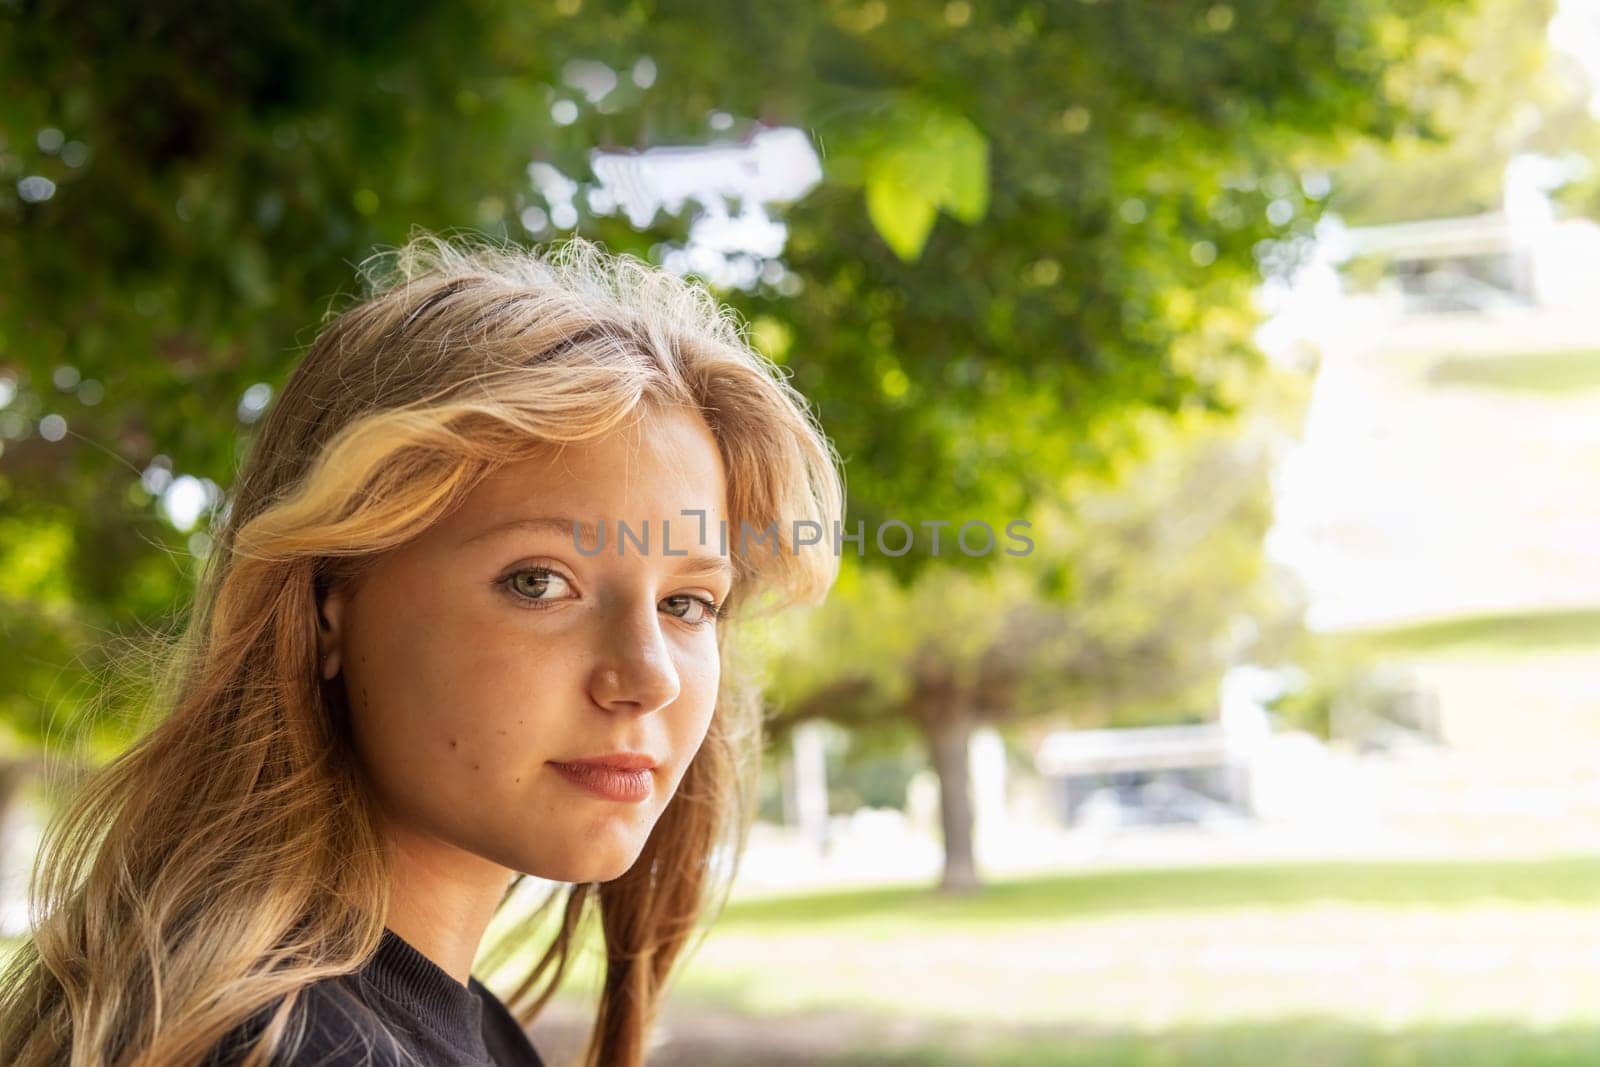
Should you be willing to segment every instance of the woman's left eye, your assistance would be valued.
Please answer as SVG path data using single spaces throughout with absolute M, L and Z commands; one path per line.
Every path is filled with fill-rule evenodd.
M 674 611 L 675 617 L 683 618 L 694 626 L 707 626 L 723 616 L 722 609 L 711 599 L 684 594 L 667 597 L 662 603 L 680 605 L 689 613 L 697 613 L 694 618 L 688 618 L 684 615 L 678 615 Z

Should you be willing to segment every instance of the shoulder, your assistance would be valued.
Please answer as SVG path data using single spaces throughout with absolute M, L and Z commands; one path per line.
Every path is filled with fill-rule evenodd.
M 479 997 L 483 1005 L 483 1032 L 486 1045 L 494 1063 L 500 1067 L 545 1067 L 524 1026 L 494 994 L 476 978 L 469 979 L 469 986 Z
M 271 1062 L 274 1067 L 414 1067 L 414 1061 L 406 1056 L 395 1039 L 365 1004 L 341 981 L 329 979 L 305 987 L 298 996 L 295 1017 L 305 1035 L 292 1052 L 286 1052 L 288 1041 Z M 202 1064 L 202 1067 L 239 1067 L 276 1006 L 272 1005 L 254 1014 L 235 1027 Z
M 414 1061 L 407 1057 L 394 1036 L 361 998 L 354 994 L 344 982 L 326 980 L 307 987 L 302 994 L 305 1037 L 294 1057 L 283 1067 L 406 1067 Z

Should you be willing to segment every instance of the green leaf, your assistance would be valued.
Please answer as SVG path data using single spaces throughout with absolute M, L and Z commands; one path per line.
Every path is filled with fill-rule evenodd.
M 983 219 L 988 203 L 988 142 L 982 132 L 963 116 L 933 109 L 916 100 L 903 100 L 896 106 L 891 121 L 873 137 L 863 169 L 869 218 L 884 240 L 905 261 L 919 257 L 941 206 L 955 217 L 969 226 Z
M 924 194 L 907 185 L 890 167 L 871 169 L 866 181 L 866 200 L 869 219 L 888 245 L 902 260 L 911 261 L 919 257 L 937 214 L 936 204 Z
M 970 225 L 979 222 L 986 213 L 989 193 L 988 142 L 981 132 L 963 117 L 947 118 L 948 125 L 942 131 L 944 143 L 943 157 L 946 167 L 946 188 L 942 202 L 957 219 Z

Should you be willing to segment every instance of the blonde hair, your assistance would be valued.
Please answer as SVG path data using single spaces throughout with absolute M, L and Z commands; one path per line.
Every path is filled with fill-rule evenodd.
M 478 239 L 419 236 L 362 264 L 369 293 L 320 332 L 266 417 L 225 508 L 185 626 L 151 654 L 170 657 L 155 724 L 91 778 L 47 829 L 30 885 L 33 933 L 9 965 L 0 994 L 0 1061 L 15 1067 L 164 1067 L 197 1063 L 248 1016 L 266 1021 L 244 1064 L 264 1065 L 299 1042 L 298 991 L 316 980 L 357 971 L 379 946 L 390 896 L 390 862 L 346 734 L 342 682 L 323 683 L 317 670 L 316 615 L 320 592 L 435 523 L 496 467 L 560 444 L 602 437 L 660 405 L 697 410 L 717 440 L 725 469 L 729 529 L 777 527 L 778 550 L 736 554 L 732 610 L 746 617 L 823 599 L 838 573 L 832 546 L 796 544 L 793 524 L 812 521 L 829 531 L 842 516 L 844 486 L 837 456 L 785 374 L 749 345 L 742 323 L 701 286 L 576 238 L 543 253 Z M 754 813 L 762 708 L 749 671 L 734 668 L 727 633 L 718 636 L 724 674 L 709 732 L 633 866 L 619 879 L 557 887 L 527 919 L 513 923 L 492 954 L 508 957 L 531 942 L 563 890 L 567 893 L 553 942 L 504 1000 L 526 1025 L 563 981 L 589 911 L 597 911 L 606 959 L 587 1065 L 639 1065 L 663 989 L 691 934 L 722 905 Z

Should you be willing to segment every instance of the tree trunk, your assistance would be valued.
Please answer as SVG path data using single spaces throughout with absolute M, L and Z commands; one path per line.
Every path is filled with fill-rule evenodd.
M 974 719 L 959 707 L 948 707 L 924 721 L 933 766 L 940 783 L 940 814 L 945 856 L 940 891 L 952 893 L 970 892 L 980 888 L 974 853 L 974 820 L 969 771 L 969 743 L 974 725 Z

